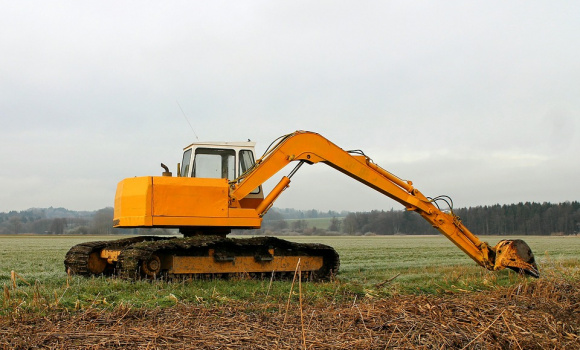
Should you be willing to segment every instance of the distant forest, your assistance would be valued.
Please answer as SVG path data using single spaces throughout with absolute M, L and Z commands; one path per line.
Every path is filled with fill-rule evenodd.
M 479 235 L 569 235 L 580 233 L 580 202 L 575 201 L 556 204 L 530 202 L 507 205 L 480 206 L 453 210 L 460 217 L 463 223 L 472 232 Z M 349 213 L 342 221 L 342 230 L 347 234 L 375 233 L 381 235 L 406 234 L 423 234 L 435 232 L 432 227 L 416 213 L 407 211 L 376 211 L 361 213 Z
M 575 201 L 556 204 L 530 202 L 506 205 L 479 206 L 467 208 L 455 209 L 454 212 L 473 233 L 480 235 L 565 235 L 578 234 L 580 230 L 580 202 Z M 411 235 L 426 234 L 433 234 L 438 232 L 418 214 L 410 211 L 400 210 L 378 211 L 347 213 L 340 218 L 336 215 L 330 222 L 327 231 L 351 235 L 369 234 L 384 235 L 407 234 Z M 274 214 L 268 213 L 263 226 L 276 231 L 281 229 L 310 234 L 323 234 L 327 233 L 320 230 L 313 232 L 307 228 L 308 221 L 306 215 L 304 220 L 288 220 L 284 215 L 284 211 L 274 210 Z M 322 213 L 325 217 L 336 212 Z
M 42 234 L 110 234 L 117 233 L 112 226 L 113 208 L 106 208 L 95 211 L 74 211 L 62 208 L 33 208 L 19 212 L 15 211 L 11 211 L 7 213 L 0 213 L 0 234 L 23 234 L 27 233 Z
M 242 234 L 289 234 L 322 235 L 330 234 L 343 235 L 358 235 L 367 234 L 386 235 L 405 234 L 412 235 L 437 233 L 434 229 L 416 213 L 402 210 L 359 212 L 345 212 L 285 209 L 273 208 L 264 217 L 263 228 L 257 231 L 235 231 Z M 580 234 L 580 202 L 574 201 L 555 204 L 530 202 L 506 205 L 479 206 L 467 208 L 455 209 L 454 213 L 460 217 L 469 230 L 478 235 L 565 235 Z M 176 233 L 176 230 L 157 229 L 153 230 L 117 229 L 112 228 L 113 208 L 105 208 L 94 211 L 73 211 L 62 208 L 34 208 L 19 212 L 15 211 L 0 213 L 0 234 L 105 234 L 163 234 Z M 325 227 L 320 227 L 321 222 L 326 223 Z M 314 225 L 315 220 L 319 225 Z

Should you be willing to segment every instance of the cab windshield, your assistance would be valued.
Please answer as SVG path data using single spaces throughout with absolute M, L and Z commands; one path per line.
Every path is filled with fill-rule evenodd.
M 230 149 L 198 148 L 195 151 L 195 155 L 193 167 L 192 177 L 207 178 L 224 178 L 230 180 L 235 180 L 235 151 Z

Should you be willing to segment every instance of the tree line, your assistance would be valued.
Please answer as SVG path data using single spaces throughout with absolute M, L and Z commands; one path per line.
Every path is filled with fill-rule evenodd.
M 460 217 L 464 225 L 472 232 L 479 235 L 565 235 L 578 234 L 580 230 L 580 202 L 575 201 L 555 204 L 529 202 L 506 205 L 481 206 L 457 209 L 452 212 Z M 376 211 L 356 213 L 349 213 L 342 221 L 342 229 L 345 234 L 357 234 L 372 233 L 382 235 L 407 234 L 427 234 L 435 231 L 419 214 L 408 211 L 391 211 Z
M 272 208 L 264 217 L 262 228 L 259 232 L 238 230 L 234 233 L 243 234 L 278 234 L 282 233 L 312 235 L 338 234 L 353 235 L 369 234 L 386 235 L 406 234 L 413 235 L 435 233 L 434 229 L 417 213 L 401 210 L 361 212 L 323 212 L 312 209 L 306 211 Z M 506 205 L 479 206 L 457 209 L 453 211 L 473 233 L 480 235 L 568 235 L 580 233 L 580 202 L 574 201 L 555 204 L 529 202 Z M 46 234 L 90 234 L 101 235 L 127 233 L 132 234 L 158 234 L 177 233 L 170 230 L 116 229 L 112 228 L 113 208 L 105 208 L 91 212 L 81 212 L 58 208 L 47 208 L 43 209 L 32 209 L 18 212 L 0 213 L 0 234 L 18 234 L 23 233 Z M 328 218 L 328 227 L 321 228 L 310 224 L 309 219 Z
M 113 208 L 105 208 L 91 212 L 81 212 L 73 211 L 62 208 L 51 208 L 40 209 L 36 208 L 18 212 L 16 211 L 11 211 L 7 213 L 0 213 L 0 234 L 19 234 L 23 233 L 44 234 L 88 234 L 103 235 L 119 233 L 123 231 L 112 228 L 113 214 Z

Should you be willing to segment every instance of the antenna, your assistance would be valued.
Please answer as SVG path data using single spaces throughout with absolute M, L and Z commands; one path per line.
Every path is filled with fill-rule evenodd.
M 199 139 L 193 128 L 186 115 L 178 101 L 176 99 L 176 102 L 178 105 L 185 119 L 189 125 L 197 140 L 198 142 L 199 140 Z

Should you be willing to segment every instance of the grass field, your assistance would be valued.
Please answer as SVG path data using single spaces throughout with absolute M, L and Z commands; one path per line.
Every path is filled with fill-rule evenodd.
M 155 349 L 166 348 L 327 349 L 369 349 L 373 348 L 428 349 L 450 348 L 491 349 L 571 349 L 580 344 L 580 237 L 524 237 L 535 253 L 542 275 L 540 279 L 525 278 L 510 271 L 490 272 L 479 267 L 443 236 L 333 237 L 284 237 L 293 241 L 325 243 L 336 248 L 341 257 L 341 271 L 332 282 L 293 284 L 289 281 L 201 280 L 168 283 L 163 281 L 127 281 L 116 278 L 66 276 L 63 264 L 64 255 L 72 245 L 91 240 L 115 239 L 119 237 L 0 236 L 0 284 L 4 290 L 0 296 L 0 348 L 28 348 Z M 500 237 L 484 237 L 490 244 L 496 244 Z
M 332 218 L 330 217 L 324 217 L 320 218 L 309 218 L 303 219 L 306 223 L 307 227 L 311 228 L 314 227 L 318 229 L 322 229 L 327 230 L 329 227 L 331 223 Z M 291 228 L 292 224 L 292 223 L 301 219 L 288 219 L 286 220 Z M 337 217 L 337 219 L 343 219 L 343 217 Z
M 121 305 L 132 305 L 140 307 L 172 306 L 177 301 L 197 303 L 222 303 L 231 300 L 267 297 L 272 300 L 280 300 L 286 297 L 290 282 L 251 281 L 243 280 L 233 281 L 205 280 L 177 283 L 155 282 L 131 282 L 113 278 L 86 278 L 75 276 L 68 278 L 64 271 L 63 261 L 66 251 L 75 244 L 93 240 L 114 239 L 118 237 L 56 236 L 2 236 L 0 240 L 0 283 L 6 291 L 0 298 L 0 305 L 4 305 L 3 314 L 18 308 L 39 310 L 56 305 L 69 309 L 98 305 L 109 307 Z M 461 290 L 472 291 L 484 290 L 514 284 L 520 277 L 511 271 L 491 272 L 482 269 L 445 238 L 441 236 L 384 236 L 362 237 L 347 236 L 343 237 L 291 237 L 286 239 L 302 242 L 318 242 L 333 246 L 341 255 L 341 268 L 335 282 L 306 284 L 304 288 L 309 298 L 320 299 L 346 299 L 356 297 L 383 297 L 399 294 L 439 294 Z M 579 279 L 580 237 L 525 237 L 534 251 L 543 275 L 556 275 L 566 279 Z M 7 287 L 13 287 L 12 270 L 20 277 L 16 279 L 17 288 L 11 291 Z M 495 244 L 500 237 L 484 237 L 489 243 Z M 395 279 L 379 288 L 375 286 L 391 278 Z

